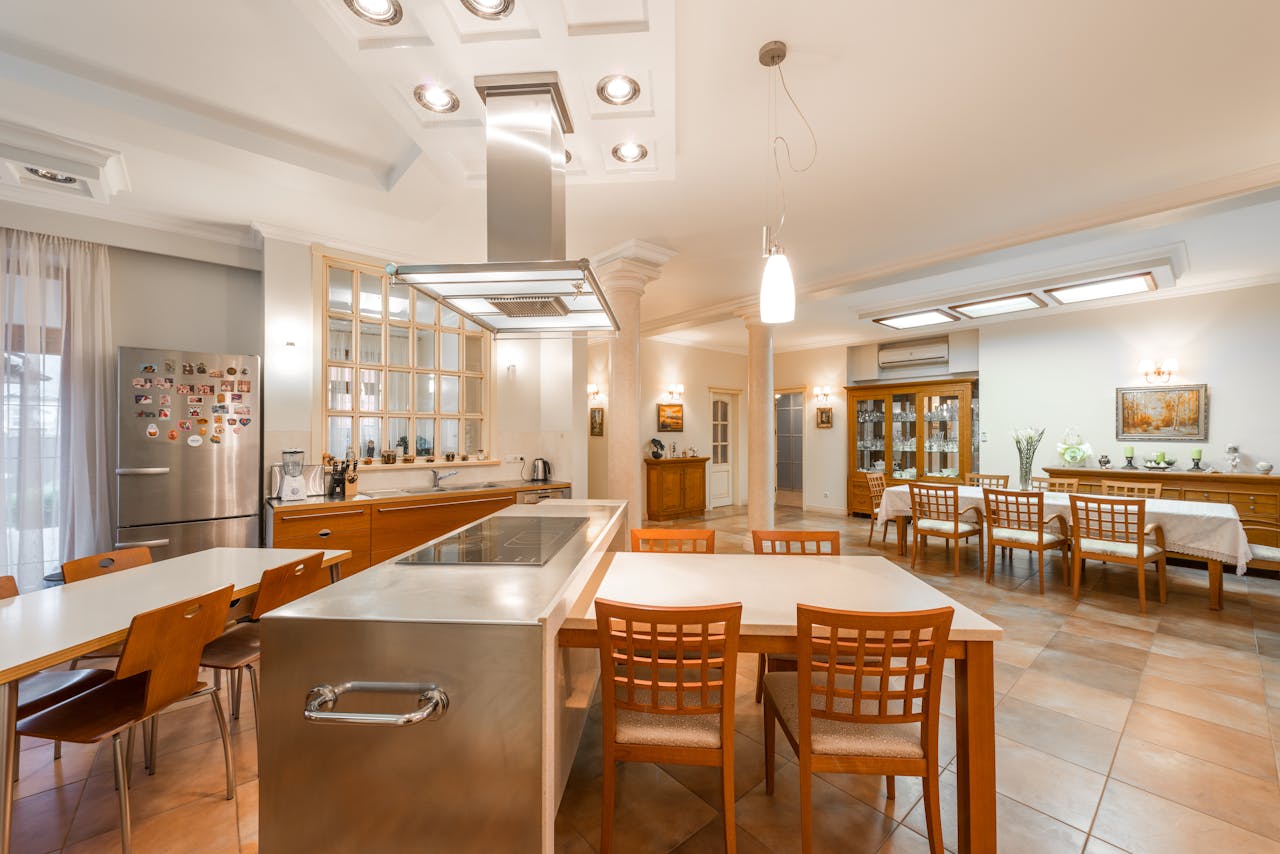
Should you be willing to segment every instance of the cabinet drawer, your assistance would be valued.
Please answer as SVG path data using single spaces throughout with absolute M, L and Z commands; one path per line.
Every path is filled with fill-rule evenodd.
M 1184 490 L 1177 488 L 1171 488 L 1167 486 L 1162 486 L 1161 493 L 1161 498 L 1168 500 L 1198 500 L 1188 496 Z
M 368 507 L 332 509 L 308 508 L 301 508 L 276 511 L 273 522 L 273 540 L 278 540 L 286 538 L 324 536 L 324 532 L 328 532 L 329 536 L 356 531 L 363 531 L 367 538 L 370 516 Z
M 275 548 L 291 548 L 313 550 L 347 550 L 351 552 L 351 558 L 342 562 L 340 566 L 341 577 L 345 578 L 370 566 L 370 545 L 369 532 L 367 528 L 361 531 L 332 532 L 326 536 L 314 535 L 283 538 L 275 535 L 271 545 Z
M 1187 488 L 1182 491 L 1182 500 L 1214 503 L 1227 503 L 1229 499 L 1227 492 L 1219 491 Z
M 1278 507 L 1280 503 L 1275 494 L 1231 492 L 1230 500 L 1242 517 L 1250 516 L 1257 518 L 1273 518 L 1277 516 Z

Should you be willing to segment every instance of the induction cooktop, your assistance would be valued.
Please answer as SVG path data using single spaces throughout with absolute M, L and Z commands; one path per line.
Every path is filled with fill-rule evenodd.
M 546 564 L 587 522 L 586 518 L 563 517 L 493 517 L 476 523 L 396 561 L 400 564 L 427 565 L 515 565 L 538 566 Z

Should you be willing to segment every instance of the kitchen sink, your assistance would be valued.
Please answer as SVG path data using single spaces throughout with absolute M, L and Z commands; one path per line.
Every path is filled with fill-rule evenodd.
M 436 488 L 445 491 L 459 491 L 470 490 L 487 489 L 499 487 L 499 484 L 492 482 L 486 482 L 484 483 L 471 483 L 451 485 Z

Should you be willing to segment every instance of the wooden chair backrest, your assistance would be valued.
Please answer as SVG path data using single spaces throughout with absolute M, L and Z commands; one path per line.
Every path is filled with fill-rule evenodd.
M 69 561 L 62 564 L 63 579 L 67 583 L 72 583 L 151 563 L 152 559 L 149 547 L 139 546 L 120 549 Z
M 602 678 L 602 709 L 608 724 L 619 709 L 659 715 L 693 715 L 726 712 L 726 725 L 731 728 L 742 605 L 738 603 L 700 607 L 661 608 L 596 599 L 595 606 Z M 605 732 L 611 736 L 614 730 L 606 726 Z
M 997 489 L 984 489 L 985 513 L 991 527 L 996 527 L 1032 531 L 1041 531 L 1044 523 L 1044 495 L 1040 492 L 1026 492 Z
M 880 472 L 872 472 L 866 474 L 866 480 L 868 485 L 872 508 L 877 508 L 881 502 L 886 486 L 886 478 L 884 474 Z
M 119 680 L 147 673 L 144 717 L 148 717 L 197 690 L 200 658 L 205 645 L 222 633 L 233 590 L 232 585 L 224 588 L 136 615 L 132 619 L 117 666 L 115 678 Z
M 1064 478 L 1040 477 L 1032 476 L 1031 481 L 1031 489 L 1036 491 L 1047 492 L 1073 493 L 1079 491 L 1079 478 Z
M 251 619 L 257 621 L 265 613 L 325 587 L 331 580 L 329 570 L 322 566 L 323 552 L 317 552 L 300 560 L 294 561 L 266 570 L 262 575 Z
M 967 477 L 967 485 L 986 488 L 1005 489 L 1008 487 L 1009 475 L 997 475 L 975 474 L 970 473 Z
M 714 530 L 696 529 L 655 529 L 637 528 L 631 530 L 631 550 L 637 552 L 672 552 L 706 554 L 715 552 L 715 534 Z
M 1140 543 L 1144 540 L 1145 517 L 1145 499 L 1106 498 L 1090 496 L 1070 495 L 1073 535 L 1077 545 L 1081 539 L 1092 539 L 1123 543 Z
M 1161 498 L 1162 484 L 1158 482 L 1109 481 L 1101 481 L 1102 494 L 1108 496 L 1143 498 Z
M 6 599 L 16 597 L 19 592 L 15 577 L 10 575 L 4 575 L 0 577 L 0 599 Z
M 895 724 L 937 720 L 946 648 L 954 612 L 951 607 L 911 612 L 885 613 L 849 612 L 799 604 L 797 610 L 800 744 L 809 745 L 812 717 L 856 723 Z
M 908 483 L 913 519 L 929 519 L 947 522 L 957 521 L 959 506 L 959 492 L 956 486 L 915 483 Z
M 836 531 L 815 531 L 753 530 L 752 534 L 754 554 L 762 555 L 840 555 L 840 533 Z

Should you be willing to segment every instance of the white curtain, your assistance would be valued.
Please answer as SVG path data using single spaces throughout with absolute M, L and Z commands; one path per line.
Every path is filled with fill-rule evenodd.
M 114 420 L 113 352 L 110 323 L 109 263 L 105 246 L 40 234 L 0 228 L 0 327 L 3 331 L 4 386 L 0 401 L 0 418 L 4 431 L 0 462 L 4 540 L 0 556 L 0 574 L 16 575 L 21 590 L 38 589 L 63 560 L 110 548 L 110 465 L 107 435 Z

